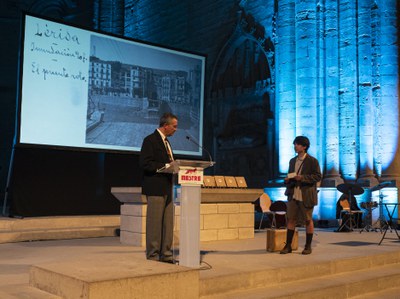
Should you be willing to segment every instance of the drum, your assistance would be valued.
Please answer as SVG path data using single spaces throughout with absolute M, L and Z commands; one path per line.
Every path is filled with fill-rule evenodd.
M 378 202 L 374 201 L 370 202 L 362 202 L 360 206 L 361 206 L 361 208 L 365 209 L 374 208 L 378 207 Z

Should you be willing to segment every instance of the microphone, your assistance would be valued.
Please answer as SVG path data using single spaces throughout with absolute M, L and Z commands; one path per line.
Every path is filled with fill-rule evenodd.
M 190 137 L 188 136 L 186 136 L 186 139 L 193 143 L 203 150 L 208 154 L 210 162 L 210 166 L 213 166 L 214 165 L 214 161 L 213 163 L 211 155 L 209 152 L 209 151 L 202 146 Z

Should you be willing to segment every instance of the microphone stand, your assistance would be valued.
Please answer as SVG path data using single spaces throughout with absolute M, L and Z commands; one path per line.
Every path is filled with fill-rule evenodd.
M 207 153 L 209 158 L 210 164 L 210 166 L 213 166 L 215 164 L 212 160 L 212 157 L 208 150 L 206 149 L 190 137 L 188 136 L 186 136 L 186 140 L 187 138 L 188 140 L 196 145 Z

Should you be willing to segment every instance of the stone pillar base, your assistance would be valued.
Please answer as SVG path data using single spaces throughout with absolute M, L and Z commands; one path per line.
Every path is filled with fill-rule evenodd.
M 361 177 L 358 179 L 357 180 L 357 184 L 361 185 L 363 187 L 371 187 L 375 186 L 380 183 L 379 182 L 377 178 L 373 176 L 370 176 L 366 177 Z
M 344 181 L 341 177 L 337 176 L 333 176 L 331 177 L 326 177 L 322 180 L 321 185 L 321 187 L 335 187 L 340 184 L 344 183 Z

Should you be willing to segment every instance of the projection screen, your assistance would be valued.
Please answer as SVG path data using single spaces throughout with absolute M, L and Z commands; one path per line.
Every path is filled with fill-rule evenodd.
M 165 112 L 172 112 L 179 117 L 179 129 L 170 140 L 176 154 L 192 156 L 201 156 L 202 150 L 195 142 L 202 146 L 205 62 L 205 55 L 187 52 L 85 29 L 26 14 L 23 19 L 23 31 L 20 62 L 20 78 L 18 130 L 18 144 L 26 146 L 47 146 L 64 148 L 112 151 L 139 151 L 143 138 L 157 128 L 160 115 Z M 190 142 L 186 136 L 195 141 Z

